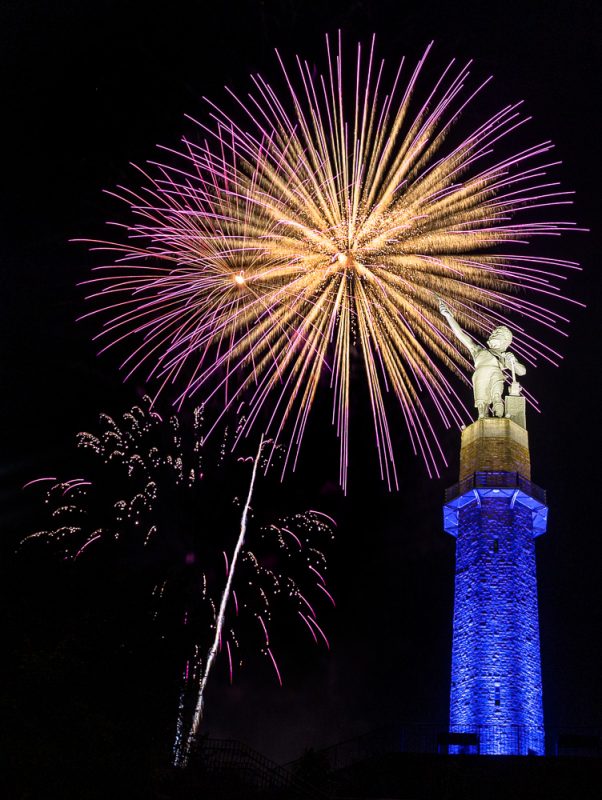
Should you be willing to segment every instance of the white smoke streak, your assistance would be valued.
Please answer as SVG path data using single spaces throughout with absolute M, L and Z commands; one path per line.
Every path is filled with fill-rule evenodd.
M 174 765 L 182 767 L 186 767 L 203 715 L 205 690 L 213 663 L 217 654 L 224 624 L 225 614 L 230 597 L 232 585 L 240 552 L 243 546 L 246 533 L 248 515 L 263 444 L 263 436 L 262 434 L 254 462 L 253 469 L 246 502 L 241 516 L 240 531 L 231 561 L 231 564 L 226 583 L 221 599 L 218 614 L 216 620 L 216 628 L 213 642 L 209 650 L 202 676 L 199 685 L 197 701 L 191 725 L 184 741 L 181 741 L 181 735 L 177 735 L 174 750 Z

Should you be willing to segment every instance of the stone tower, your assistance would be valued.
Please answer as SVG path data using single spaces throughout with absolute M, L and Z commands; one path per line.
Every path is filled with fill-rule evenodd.
M 450 733 L 471 735 L 456 737 L 455 752 L 471 751 L 483 754 L 511 755 L 544 754 L 544 731 L 536 574 L 534 539 L 546 531 L 547 515 L 544 491 L 531 483 L 528 435 L 525 425 L 524 398 L 507 396 L 505 400 L 506 417 L 484 417 L 462 431 L 459 483 L 447 491 L 444 509 L 444 529 L 456 538 L 456 564 L 450 708 Z

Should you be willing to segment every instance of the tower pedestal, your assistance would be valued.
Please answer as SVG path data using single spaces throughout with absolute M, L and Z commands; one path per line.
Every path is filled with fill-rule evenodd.
M 457 538 L 450 708 L 450 732 L 460 734 L 473 734 L 476 750 L 482 754 L 521 755 L 544 753 L 544 736 L 535 555 L 534 538 L 545 532 L 547 520 L 545 492 L 530 482 L 530 463 L 527 431 L 509 418 L 478 420 L 463 431 L 459 483 L 447 491 L 444 512 L 444 529 Z

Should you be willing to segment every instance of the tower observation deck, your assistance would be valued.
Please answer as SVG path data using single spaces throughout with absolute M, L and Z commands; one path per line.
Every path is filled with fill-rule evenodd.
M 544 732 L 536 570 L 534 539 L 546 531 L 547 511 L 544 491 L 531 483 L 530 458 L 523 397 L 505 397 L 507 417 L 484 417 L 462 431 L 459 483 L 447 491 L 444 509 L 444 529 L 456 538 L 456 562 L 450 705 L 450 732 L 457 743 L 451 751 L 499 755 L 544 754 Z

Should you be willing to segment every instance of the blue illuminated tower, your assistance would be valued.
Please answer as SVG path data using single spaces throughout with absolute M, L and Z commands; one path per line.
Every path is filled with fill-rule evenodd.
M 507 418 L 482 418 L 462 431 L 460 482 L 447 491 L 444 512 L 444 529 L 456 538 L 456 564 L 450 707 L 450 730 L 456 742 L 455 752 L 479 752 L 483 754 L 511 755 L 544 754 L 544 733 L 536 571 L 534 539 L 546 530 L 547 515 L 544 491 L 530 482 L 530 458 L 523 397 L 506 397 Z

